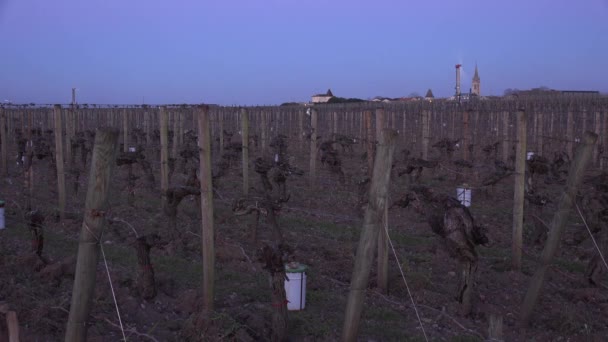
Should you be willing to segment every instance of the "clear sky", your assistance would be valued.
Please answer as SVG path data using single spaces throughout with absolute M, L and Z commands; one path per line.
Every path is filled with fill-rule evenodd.
M 501 95 L 506 88 L 525 89 L 540 86 L 563 89 L 608 91 L 608 0 L 464 0 L 458 1 L 348 0 L 0 0 L 0 100 L 8 99 L 16 103 L 69 103 L 72 87 L 77 87 L 79 103 L 143 103 L 207 103 L 230 105 L 278 104 L 289 101 L 310 101 L 310 95 L 332 89 L 335 96 L 367 98 L 375 96 L 400 97 L 415 92 L 423 95 L 430 87 L 436 96 L 450 96 L 454 93 L 455 63 L 463 63 L 463 90 L 469 90 L 475 64 L 479 66 L 482 95 Z

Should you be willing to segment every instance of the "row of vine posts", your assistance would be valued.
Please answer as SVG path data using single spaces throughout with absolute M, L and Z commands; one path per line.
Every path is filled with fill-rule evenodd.
M 539 266 L 524 300 L 521 321 L 524 325 L 528 322 L 539 294 L 547 267 L 554 255 L 578 186 L 588 164 L 605 170 L 608 165 L 604 150 L 608 143 L 608 101 L 604 99 L 584 100 L 532 99 L 525 101 L 482 101 L 463 106 L 447 103 L 327 105 L 309 109 L 297 107 L 258 107 L 246 108 L 195 106 L 169 106 L 133 108 L 70 108 L 66 111 L 59 105 L 54 106 L 50 116 L 47 108 L 0 108 L 1 175 L 8 175 L 9 147 L 13 133 L 20 123 L 22 132 L 31 132 L 33 127 L 53 129 L 55 137 L 54 152 L 58 191 L 57 208 L 60 219 L 64 218 L 67 196 L 64 164 L 72 164 L 71 142 L 77 130 L 100 126 L 118 127 L 122 116 L 123 152 L 129 148 L 129 128 L 141 128 L 151 137 L 157 121 L 160 138 L 160 189 L 163 197 L 169 187 L 169 110 L 173 113 L 173 148 L 171 156 L 175 157 L 189 119 L 198 132 L 198 139 L 202 222 L 203 298 L 203 320 L 208 321 L 213 308 L 214 251 L 213 190 L 211 179 L 212 160 L 211 145 L 214 136 L 218 136 L 221 151 L 225 145 L 223 130 L 239 128 L 242 136 L 242 158 L 243 196 L 249 193 L 249 137 L 251 133 L 260 135 L 262 148 L 266 148 L 270 136 L 282 131 L 295 132 L 300 150 L 309 145 L 309 186 L 315 188 L 317 179 L 318 137 L 342 132 L 356 137 L 363 142 L 362 148 L 367 154 L 368 173 L 371 179 L 369 198 L 352 277 L 342 336 L 345 341 L 356 341 L 363 299 L 375 250 L 378 256 L 378 287 L 381 292 L 386 292 L 388 279 L 388 243 L 384 228 L 388 220 L 387 192 L 394 151 L 399 139 L 424 159 L 428 159 L 431 142 L 445 136 L 462 139 L 462 159 L 469 160 L 479 155 L 480 144 L 484 139 L 502 142 L 501 158 L 505 162 L 510 156 L 512 146 L 515 166 L 513 211 L 512 269 L 521 270 L 525 161 L 527 152 L 532 150 L 541 155 L 564 149 L 574 159 L 566 186 L 551 225 L 551 233 L 544 249 Z M 99 128 L 96 134 L 77 260 L 77 268 L 65 341 L 85 341 L 87 321 L 95 282 L 95 272 L 109 189 L 109 183 L 118 143 L 118 130 Z M 282 334 L 273 335 L 273 340 L 284 340 L 287 336 L 285 316 L 280 322 Z M 32 171 L 30 166 L 25 180 L 30 192 L 34 189 Z M 375 126 L 371 121 L 375 111 Z M 254 130 L 250 130 L 251 118 Z

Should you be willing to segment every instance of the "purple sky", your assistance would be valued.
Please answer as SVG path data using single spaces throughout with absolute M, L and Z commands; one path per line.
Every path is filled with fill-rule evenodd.
M 482 95 L 501 95 L 506 88 L 526 89 L 543 85 L 551 88 L 608 91 L 608 0 L 537 0 L 493 1 L 485 0 L 437 1 L 370 0 L 364 1 L 292 0 L 0 0 L 0 100 L 8 99 L 17 103 L 69 103 L 72 87 L 77 87 L 79 103 L 122 103 L 141 104 L 144 97 L 146 103 L 212 103 L 228 105 L 278 104 L 289 101 L 310 101 L 310 95 L 332 89 L 335 96 L 367 98 L 375 96 L 400 97 L 415 92 L 423 95 L 430 87 L 436 96 L 451 96 L 454 91 L 454 64 L 463 63 L 463 90 L 468 90 L 476 61 L 479 67 Z

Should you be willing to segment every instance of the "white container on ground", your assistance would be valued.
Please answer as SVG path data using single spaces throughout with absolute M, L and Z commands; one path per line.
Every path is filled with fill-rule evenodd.
M 457 194 L 457 198 L 461 204 L 465 206 L 466 207 L 470 207 L 471 205 L 472 190 L 465 184 L 462 185 L 456 189 Z
M 0 201 L 0 230 L 6 228 L 5 225 L 5 202 L 1 200 Z
M 136 152 L 136 147 L 129 147 L 128 150 L 130 152 Z
M 293 262 L 285 265 L 285 269 L 287 278 L 285 281 L 285 287 L 287 303 L 287 309 L 291 311 L 303 310 L 305 308 L 306 296 L 306 274 L 307 266 L 296 262 Z
M 526 159 L 528 160 L 531 160 L 532 158 L 535 154 L 534 152 L 530 151 L 528 153 L 527 151 L 527 155 Z

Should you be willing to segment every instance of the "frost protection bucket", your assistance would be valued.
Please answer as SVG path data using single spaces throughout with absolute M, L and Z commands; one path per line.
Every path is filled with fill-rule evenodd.
M 526 159 L 528 160 L 531 160 L 534 155 L 534 152 L 530 151 L 528 153 L 527 151 L 527 155 Z
M 465 206 L 466 207 L 470 207 L 471 205 L 471 189 L 466 185 L 462 185 L 456 189 L 457 191 L 457 198 L 461 204 Z
M 0 230 L 6 228 L 5 225 L 5 215 L 4 217 L 5 209 L 5 202 L 1 200 L 0 201 Z
M 285 269 L 287 278 L 285 281 L 285 287 L 287 303 L 287 309 L 291 311 L 302 310 L 304 309 L 306 300 L 306 274 L 307 266 L 296 262 L 293 262 L 285 265 Z

